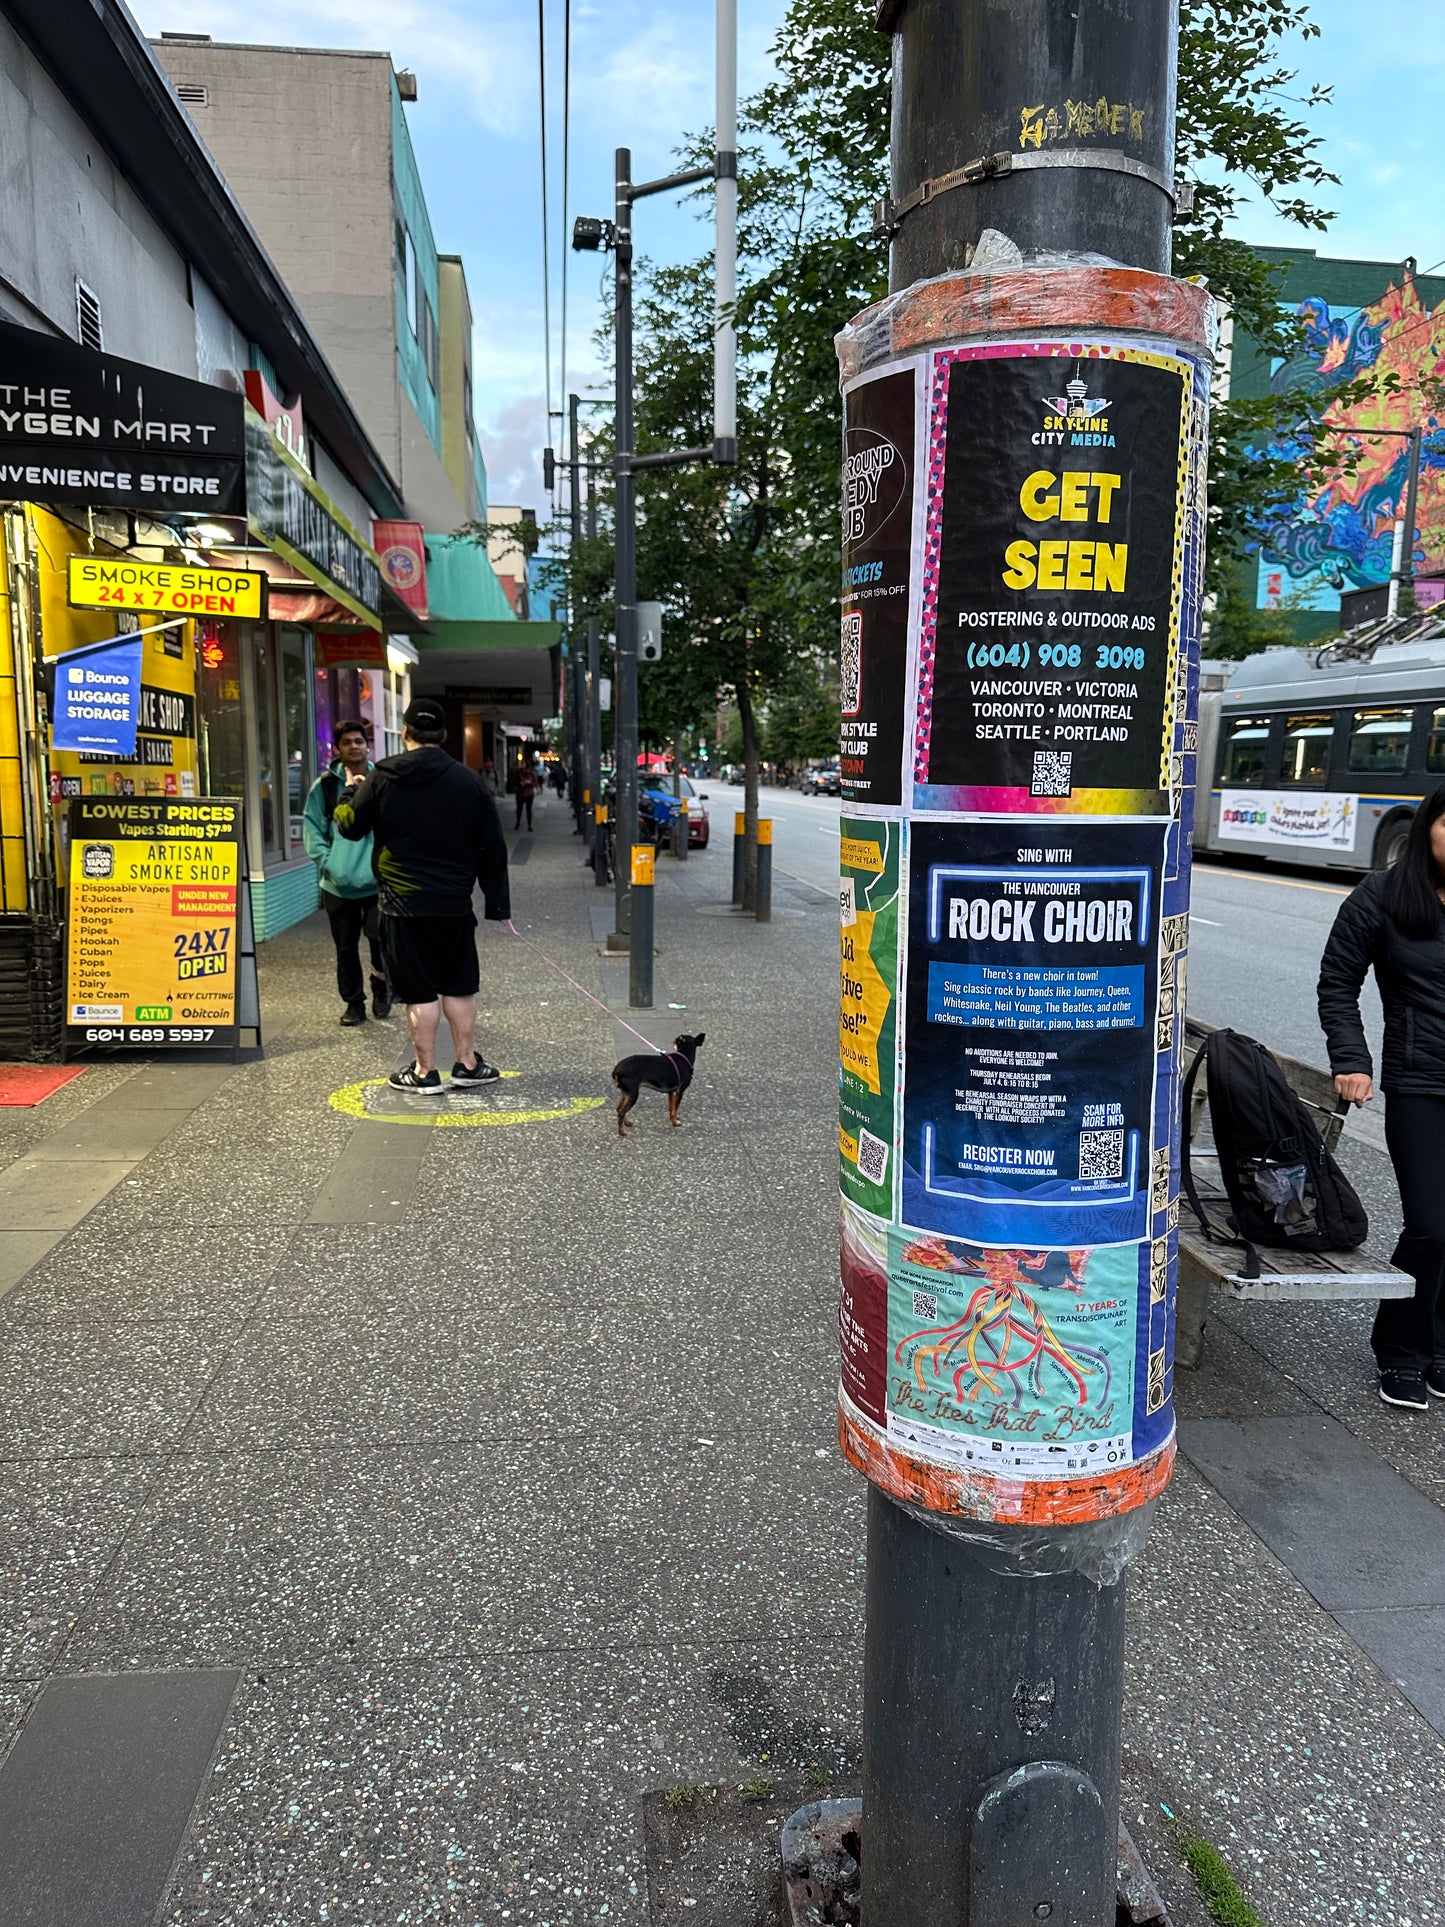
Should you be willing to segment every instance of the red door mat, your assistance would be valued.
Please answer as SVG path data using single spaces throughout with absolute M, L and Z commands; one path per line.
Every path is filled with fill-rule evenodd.
M 31 1107 L 39 1104 L 60 1088 L 82 1074 L 84 1066 L 70 1067 L 0 1063 L 0 1108 Z

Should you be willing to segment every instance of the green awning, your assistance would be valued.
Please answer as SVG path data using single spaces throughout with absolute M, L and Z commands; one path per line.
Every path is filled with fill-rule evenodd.
M 428 533 L 426 537 L 428 606 L 430 625 L 520 626 L 505 592 L 489 562 L 484 545 L 470 539 Z

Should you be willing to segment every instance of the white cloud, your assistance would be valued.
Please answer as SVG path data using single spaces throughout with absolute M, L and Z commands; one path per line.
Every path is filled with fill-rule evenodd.
M 541 457 L 545 406 L 540 390 L 517 399 L 501 410 L 480 433 L 487 474 L 490 503 L 516 503 L 537 508 L 539 519 L 546 518 L 547 508 L 542 489 Z

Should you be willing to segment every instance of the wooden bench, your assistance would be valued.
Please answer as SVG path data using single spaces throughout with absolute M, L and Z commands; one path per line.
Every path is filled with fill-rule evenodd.
M 1392 1265 L 1371 1242 L 1348 1252 L 1319 1253 L 1257 1247 L 1260 1276 L 1245 1276 L 1246 1252 L 1243 1245 L 1209 1241 L 1204 1235 L 1181 1187 L 1179 1259 L 1175 1361 L 1179 1368 L 1199 1367 L 1211 1292 L 1220 1292 L 1235 1301 L 1285 1303 L 1411 1297 L 1414 1290 L 1414 1278 Z M 1330 1074 L 1276 1054 L 1276 1060 L 1295 1094 L 1314 1117 L 1327 1150 L 1335 1151 L 1349 1107 L 1335 1092 Z M 1202 1071 L 1194 1089 L 1189 1123 L 1194 1140 L 1193 1171 L 1202 1206 L 1215 1228 L 1228 1233 L 1228 1204 L 1212 1151 L 1199 1146 L 1199 1126 L 1207 1106 L 1206 1073 Z M 1186 1022 L 1184 1069 L 1186 1074 L 1212 1027 L 1190 1018 Z

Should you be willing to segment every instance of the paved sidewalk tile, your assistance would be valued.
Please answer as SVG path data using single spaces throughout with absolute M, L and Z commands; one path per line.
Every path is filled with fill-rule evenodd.
M 0 1172 L 0 1223 L 14 1231 L 63 1230 L 72 1227 L 110 1193 L 134 1167 L 141 1153 L 132 1158 L 110 1162 L 58 1162 L 29 1155 Z
M 0 1295 L 6 1293 L 32 1270 L 65 1234 L 62 1229 L 24 1231 L 0 1229 Z
M 1181 1449 L 1327 1610 L 1445 1604 L 1445 1515 L 1332 1418 L 1260 1417 L 1243 1421 L 1191 1420 L 1179 1426 Z
M 1340 1624 L 1440 1734 L 1445 1738 L 1445 1605 L 1425 1607 L 1342 1612 L 1337 1615 Z
M 66 1927 L 151 1927 L 235 1688 L 235 1674 L 187 1672 L 52 1681 L 42 1692 L 20 1738 L 0 1771 L 0 1887 L 7 1919 Z
M 145 1462 L 97 1459 L 0 1462 L 0 1675 L 36 1675 L 52 1665 L 136 1514 L 156 1467 Z

